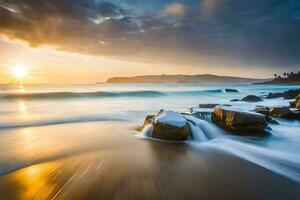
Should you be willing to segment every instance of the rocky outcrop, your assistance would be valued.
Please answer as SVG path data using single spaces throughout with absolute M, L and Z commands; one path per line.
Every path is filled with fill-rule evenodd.
M 300 109 L 300 94 L 296 97 L 295 102 L 295 108 Z
M 261 108 L 256 108 L 254 111 L 257 113 L 259 113 L 264 115 L 269 116 L 270 112 L 269 108 L 267 107 L 259 107 Z
M 154 138 L 165 140 L 176 141 L 183 141 L 188 139 L 190 134 L 190 131 L 186 120 L 183 116 L 183 115 L 177 112 L 173 111 L 166 111 L 162 110 L 156 115 L 150 115 L 146 117 L 144 122 L 143 129 L 144 129 L 149 126 L 152 126 L 152 130 L 151 137 Z
M 289 102 L 290 105 L 288 106 L 291 108 L 296 108 L 296 102 L 294 101 Z
M 259 113 L 265 115 L 267 122 L 271 124 L 279 124 L 278 122 L 270 117 L 270 108 L 266 107 L 259 107 L 255 109 L 254 108 L 254 112 Z
M 240 135 L 253 135 L 253 136 L 266 134 L 267 122 L 266 118 L 264 115 L 257 113 L 245 111 L 244 110 L 234 109 L 230 107 L 224 106 L 217 106 L 212 114 L 212 121 L 217 125 L 220 127 L 225 129 L 232 133 Z
M 273 107 L 271 108 L 270 109 L 270 116 L 275 117 L 277 117 L 285 119 L 293 119 L 297 120 L 300 119 L 300 115 L 299 111 L 293 111 L 287 107 Z
M 284 118 L 288 115 L 289 115 L 293 112 L 287 107 L 273 107 L 269 109 L 269 114 L 274 117 Z
M 221 104 L 199 104 L 199 108 L 214 108 L 219 105 Z
M 245 97 L 240 101 L 254 102 L 264 101 L 262 99 L 262 98 L 259 97 L 254 95 L 249 95 Z
M 295 89 L 297 90 L 290 90 L 280 93 L 269 93 L 266 98 L 269 99 L 277 98 L 282 97 L 285 99 L 293 99 L 297 97 L 298 94 L 299 96 L 300 92 L 300 89 Z
M 277 118 L 290 119 L 300 119 L 300 116 L 299 111 L 294 111 L 289 108 L 290 107 L 285 106 L 283 107 L 272 107 L 270 108 L 266 107 L 256 108 L 254 111 L 258 113 L 262 114 L 266 116 L 277 117 Z M 267 121 L 271 123 L 279 123 L 274 121 L 273 118 L 270 122 L 271 117 L 267 118 Z
M 300 93 L 295 99 L 295 101 L 291 101 L 290 104 L 290 108 L 295 108 L 300 109 Z
M 225 93 L 226 92 L 238 93 L 239 91 L 235 89 L 227 89 L 229 88 L 225 89 Z

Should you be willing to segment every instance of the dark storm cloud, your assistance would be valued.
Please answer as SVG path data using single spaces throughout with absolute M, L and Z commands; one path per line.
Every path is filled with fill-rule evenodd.
M 54 0 L 50 1 L 32 0 L 0 0 L 0 32 L 14 39 L 21 39 L 33 46 L 48 44 L 55 45 L 58 49 L 96 55 L 105 55 L 132 59 L 161 60 L 172 62 L 172 55 L 219 56 L 237 60 L 245 63 L 276 66 L 299 66 L 300 62 L 300 2 L 296 0 L 181 0 L 174 1 L 170 0 L 151 1 L 133 0 L 114 0 L 110 1 L 88 0 Z M 184 62 L 188 63 L 189 59 L 176 57 Z

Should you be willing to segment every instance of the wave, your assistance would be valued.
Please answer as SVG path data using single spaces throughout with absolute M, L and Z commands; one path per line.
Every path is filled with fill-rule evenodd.
M 37 93 L 22 93 L 6 94 L 2 94 L 0 95 L 0 99 L 22 99 L 26 100 L 43 99 L 56 99 L 75 98 L 89 98 L 110 97 L 152 97 L 165 95 L 161 92 L 155 91 L 146 91 L 114 92 L 105 92 L 99 91 L 97 92 L 57 92 Z
M 170 92 L 170 94 L 181 95 L 196 95 L 200 94 L 198 95 L 207 94 L 213 94 L 224 93 L 224 91 L 220 89 L 216 89 L 214 90 L 198 90 L 182 91 L 178 91 Z
M 0 129 L 9 129 L 20 128 L 33 127 L 44 126 L 57 125 L 64 124 L 79 123 L 88 122 L 107 121 L 128 121 L 128 119 L 124 116 L 118 116 L 92 115 L 85 115 L 87 116 L 69 117 L 67 118 L 51 119 L 36 121 L 25 122 L 11 123 L 0 124 Z
M 224 93 L 224 91 L 219 89 L 214 89 L 216 90 L 202 90 L 180 91 L 136 91 L 114 92 L 106 92 L 102 91 L 90 92 L 56 92 L 34 93 L 24 93 L 0 94 L 0 100 L 12 100 L 16 99 L 27 100 L 34 100 L 47 99 L 51 100 L 52 99 L 57 100 L 57 99 L 80 98 L 102 98 L 125 97 L 139 97 L 144 98 L 151 97 L 158 97 L 170 95 L 194 95 L 213 94 Z

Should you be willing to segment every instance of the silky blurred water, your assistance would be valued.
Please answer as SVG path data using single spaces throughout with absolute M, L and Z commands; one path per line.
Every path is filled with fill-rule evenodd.
M 140 171 L 140 175 L 144 175 L 160 164 L 159 160 L 154 162 L 157 152 L 145 143 L 136 142 L 141 139 L 132 134 L 132 127 L 142 124 L 145 116 L 150 114 L 154 114 L 161 109 L 169 109 L 183 112 L 202 103 L 231 104 L 240 108 L 250 110 L 258 106 L 288 106 L 290 100 L 285 100 L 281 98 L 265 100 L 261 102 L 252 103 L 246 102 L 230 102 L 231 99 L 238 99 L 251 94 L 261 96 L 266 95 L 270 92 L 281 92 L 291 89 L 299 89 L 300 85 L 266 85 L 244 84 L 93 84 L 89 85 L 26 85 L 22 87 L 11 85 L 0 85 L 0 175 L 14 173 L 0 182 L 0 187 L 11 187 L 17 183 L 28 180 L 28 195 L 24 197 L 24 191 L 16 195 L 25 199 L 47 199 L 56 195 L 58 191 L 51 189 L 50 185 L 45 183 L 46 194 L 51 196 L 36 196 L 36 194 L 41 195 L 41 179 L 48 179 L 52 172 L 57 170 L 59 180 L 68 185 L 69 181 L 79 184 L 70 188 L 75 188 L 82 184 L 90 184 L 93 176 L 85 174 L 98 172 L 104 162 L 100 154 L 95 156 L 95 152 L 105 151 L 106 156 L 117 157 L 122 166 L 122 176 L 130 172 L 131 168 Z M 262 138 L 242 137 L 233 136 L 218 128 L 209 122 L 200 121 L 196 123 L 198 127 L 193 128 L 197 134 L 194 140 L 185 143 L 185 148 L 194 149 L 201 152 L 199 156 L 203 156 L 203 152 L 213 149 L 226 153 L 279 175 L 298 184 L 300 180 L 300 121 L 277 119 L 280 125 L 269 125 L 272 129 L 270 136 Z M 67 176 L 68 172 L 72 174 L 67 180 L 60 180 L 62 175 Z M 225 92 L 226 88 L 235 89 L 240 92 Z M 56 185 L 58 190 L 64 189 L 65 185 Z M 114 169 L 116 165 L 110 164 L 110 169 Z M 73 159 L 77 157 L 81 157 L 69 162 L 69 158 Z M 33 180 L 38 172 L 38 180 Z M 83 167 L 81 163 L 86 163 L 87 167 Z M 179 168 L 175 172 L 186 170 Z M 56 182 L 56 177 L 50 180 Z M 123 171 L 126 166 L 128 171 Z M 18 186 L 15 191 L 20 191 Z M 64 194 L 69 194 L 68 189 Z M 175 166 L 179 163 L 174 161 Z M 188 158 L 194 160 L 193 156 Z M 169 157 L 169 153 L 164 156 Z M 86 178 L 84 182 L 82 177 Z
M 268 85 L 236 84 L 94 84 L 90 85 L 26 85 L 22 89 L 17 86 L 3 85 L 0 86 L 0 127 L 42 125 L 84 121 L 119 120 L 141 121 L 146 114 L 154 113 L 161 109 L 173 109 L 179 111 L 184 111 L 190 107 L 196 106 L 200 103 L 230 103 L 230 99 L 241 98 L 248 94 L 264 95 L 270 92 L 279 92 L 294 88 L 298 88 L 300 86 Z M 288 105 L 288 100 L 275 99 L 259 103 L 259 105 Z M 237 102 L 233 103 L 243 107 L 250 107 L 256 105 L 253 103 Z M 225 88 L 237 89 L 240 93 L 224 93 Z

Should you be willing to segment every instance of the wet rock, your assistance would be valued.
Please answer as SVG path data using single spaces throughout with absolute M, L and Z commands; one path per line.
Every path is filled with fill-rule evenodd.
M 296 108 L 296 101 L 293 101 L 289 102 L 290 106 L 288 107 L 292 108 Z
M 225 89 L 225 93 L 226 92 L 238 93 L 239 91 L 235 89 Z
M 300 94 L 296 97 L 295 102 L 295 108 L 300 109 Z
M 280 93 L 269 93 L 266 98 L 269 99 L 282 97 L 286 99 L 293 99 L 297 97 L 298 94 L 299 96 L 300 92 L 300 89 L 295 89 L 297 90 L 290 90 Z
M 286 116 L 291 114 L 293 112 L 287 107 L 274 107 L 270 108 L 270 115 L 274 117 L 276 117 L 285 118 Z
M 158 114 L 154 116 L 152 115 L 146 116 L 143 128 L 145 128 L 149 125 L 153 125 L 151 137 L 154 138 L 173 141 L 183 141 L 188 139 L 190 134 L 189 128 L 186 120 L 183 116 L 183 115 L 177 112 L 173 111 L 167 111 L 161 110 Z
M 269 115 L 270 115 L 270 108 L 266 107 L 259 107 L 255 109 L 254 108 L 254 112 L 265 115 L 267 122 L 273 124 L 279 124 L 276 120 L 272 119 Z
M 278 124 L 280 123 L 270 117 L 269 116 L 265 116 L 268 123 L 273 124 Z
M 267 127 L 266 130 L 271 131 L 272 131 L 272 128 L 271 127 Z
M 254 95 L 249 95 L 245 97 L 240 101 L 254 102 L 264 101 L 259 97 Z
M 199 104 L 199 108 L 214 108 L 219 105 L 221 104 Z
M 267 99 L 271 99 L 276 98 L 284 97 L 283 93 L 269 93 L 266 97 Z
M 230 107 L 222 106 L 217 106 L 212 114 L 212 121 L 219 126 L 227 130 L 232 133 L 240 135 L 254 135 L 252 136 L 261 135 L 265 135 L 266 133 L 267 121 L 265 116 L 261 114 L 252 112 L 250 112 L 238 109 L 234 109 Z
M 300 115 L 299 111 L 293 111 L 287 107 L 273 107 L 271 108 L 270 109 L 270 116 L 286 119 L 291 119 L 298 120 L 300 119 Z
M 270 111 L 269 112 L 269 108 L 267 107 L 258 107 L 260 108 L 256 108 L 254 111 L 257 113 L 258 113 L 268 116 Z
M 147 115 L 145 118 L 143 126 L 143 128 L 150 124 L 152 124 L 155 117 L 155 115 Z
M 266 106 L 260 105 L 256 105 L 257 108 L 262 108 Z
M 233 102 L 237 102 L 241 100 L 238 99 L 233 99 L 229 101 Z

